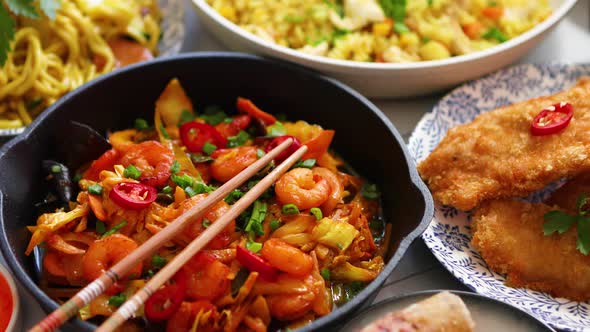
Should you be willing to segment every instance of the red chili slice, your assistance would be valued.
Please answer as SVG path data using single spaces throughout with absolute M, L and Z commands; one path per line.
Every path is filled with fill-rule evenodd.
M 173 278 L 174 283 L 163 287 L 159 289 L 146 301 L 144 309 L 147 319 L 153 322 L 161 322 L 170 319 L 175 312 L 179 309 L 185 297 L 187 289 L 187 279 L 186 272 L 182 269 L 177 272 Z
M 236 257 L 237 261 L 243 266 L 249 270 L 254 271 L 259 273 L 260 277 L 268 281 L 273 281 L 277 279 L 278 270 L 270 265 L 260 257 L 246 249 L 240 246 L 237 246 Z
M 250 115 L 246 114 L 237 115 L 232 117 L 232 123 L 227 123 L 223 122 L 215 126 L 215 128 L 223 137 L 227 138 L 232 136 L 236 136 L 240 130 L 246 130 L 250 125 L 252 119 Z
M 548 135 L 556 133 L 562 130 L 568 126 L 573 116 L 573 108 L 570 103 L 563 102 L 555 104 L 541 111 L 533 120 L 531 127 L 531 134 L 537 136 Z
M 189 122 L 182 125 L 179 130 L 181 139 L 183 143 L 189 151 L 198 153 L 202 151 L 203 147 L 207 142 L 214 145 L 218 148 L 224 148 L 227 144 L 227 140 L 212 126 L 207 124 L 196 122 Z
M 157 190 L 153 187 L 139 183 L 119 183 L 110 191 L 109 198 L 115 203 L 123 208 L 134 210 L 139 210 L 147 207 L 157 199 Z
M 248 114 L 254 118 L 261 120 L 265 126 L 273 125 L 276 121 L 276 118 L 272 115 L 263 111 L 256 106 L 251 100 L 244 98 L 238 97 L 237 103 L 237 107 L 238 111 L 244 113 Z
M 296 137 L 288 135 L 283 135 L 285 136 L 280 136 L 275 138 L 266 146 L 265 151 L 268 152 L 272 150 L 289 138 L 293 138 L 293 144 L 275 158 L 276 163 L 281 162 L 287 158 L 296 151 L 302 146 L 301 142 Z

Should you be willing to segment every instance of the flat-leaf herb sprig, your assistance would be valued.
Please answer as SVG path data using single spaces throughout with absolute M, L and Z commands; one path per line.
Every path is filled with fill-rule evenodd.
M 14 39 L 16 32 L 16 25 L 15 16 L 23 16 L 33 19 L 37 19 L 41 16 L 36 8 L 40 8 L 42 13 L 51 19 L 55 19 L 57 9 L 60 7 L 60 0 L 0 0 L 0 68 L 4 65 L 8 57 L 8 53 L 12 50 L 10 44 Z
M 544 220 L 548 221 L 544 223 L 543 228 L 544 235 L 550 235 L 556 232 L 562 234 L 569 230 L 574 224 L 577 224 L 577 240 L 576 247 L 582 254 L 587 255 L 590 253 L 590 211 L 588 211 L 588 205 L 590 202 L 588 195 L 583 194 L 578 197 L 576 204 L 577 210 L 577 215 L 570 215 L 564 212 L 557 210 L 548 211 L 544 216 Z

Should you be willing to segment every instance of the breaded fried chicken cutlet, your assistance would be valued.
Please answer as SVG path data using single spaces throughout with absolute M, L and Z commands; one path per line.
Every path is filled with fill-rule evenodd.
M 518 103 L 479 115 L 473 122 L 452 128 L 434 151 L 418 167 L 419 172 L 428 185 L 435 199 L 442 203 L 463 210 L 473 209 L 485 200 L 509 197 L 522 197 L 542 188 L 550 183 L 565 177 L 572 177 L 585 172 L 590 172 L 590 78 L 584 77 L 572 88 L 552 96 L 541 97 Z M 555 110 L 554 104 L 565 105 L 567 102 L 573 106 L 573 117 L 567 127 L 550 135 L 535 136 L 531 132 L 531 122 L 543 110 Z M 543 121 L 539 126 L 548 125 Z
M 547 204 L 505 200 L 496 200 L 484 203 L 476 210 L 473 219 L 473 234 L 472 243 L 492 270 L 507 275 L 506 285 L 513 287 L 523 287 L 546 292 L 552 295 L 579 301 L 584 301 L 590 299 L 590 257 L 583 254 L 576 249 L 577 229 L 575 224 L 562 234 L 543 235 L 544 214 L 558 208 Z

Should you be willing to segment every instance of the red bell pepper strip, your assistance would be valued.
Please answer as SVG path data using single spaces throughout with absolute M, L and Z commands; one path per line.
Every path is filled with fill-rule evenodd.
M 133 210 L 139 210 L 147 207 L 157 199 L 157 190 L 153 187 L 139 183 L 119 183 L 110 191 L 109 198 L 118 205 L 123 208 Z
M 147 319 L 152 322 L 161 322 L 170 319 L 174 313 L 178 310 L 185 297 L 187 289 L 187 279 L 186 272 L 182 269 L 177 272 L 173 278 L 174 283 L 170 284 L 159 289 L 147 300 L 144 307 L 144 311 Z
M 556 133 L 567 127 L 573 117 L 573 108 L 571 104 L 562 101 L 561 103 L 555 104 L 541 111 L 533 120 L 530 130 L 532 135 L 537 136 L 548 135 Z
M 248 114 L 252 117 L 261 120 L 265 126 L 273 125 L 276 121 L 276 118 L 272 115 L 263 111 L 256 106 L 251 100 L 244 98 L 238 96 L 237 103 L 237 107 L 238 111 L 244 113 Z
M 182 125 L 179 129 L 180 136 L 183 143 L 189 151 L 197 153 L 202 152 L 203 146 L 207 143 L 213 144 L 218 148 L 225 148 L 227 144 L 227 139 L 220 134 L 214 127 L 208 124 L 196 122 L 189 122 Z
M 305 145 L 308 147 L 308 151 L 302 158 L 302 160 L 309 159 L 318 159 L 325 153 L 326 153 L 332 141 L 335 134 L 335 130 L 322 130 L 319 135 L 303 143 Z
M 268 281 L 272 281 L 276 280 L 278 274 L 278 270 L 262 259 L 262 258 L 248 250 L 240 246 L 237 246 L 236 257 L 237 261 L 243 266 L 249 270 L 254 271 L 259 273 L 260 277 Z
M 285 135 L 274 138 L 266 147 L 265 150 L 268 153 L 283 142 L 289 138 L 293 138 L 293 144 L 275 158 L 275 162 L 280 163 L 287 158 L 301 147 L 301 142 L 296 137 L 288 135 Z

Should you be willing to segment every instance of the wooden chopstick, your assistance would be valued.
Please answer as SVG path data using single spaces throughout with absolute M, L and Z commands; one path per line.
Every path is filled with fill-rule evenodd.
M 247 180 L 253 176 L 292 144 L 293 140 L 289 138 L 228 181 L 197 204 L 178 217 L 163 229 L 154 235 L 147 241 L 96 279 L 81 290 L 74 296 L 30 329 L 31 332 L 53 332 L 77 313 L 80 309 L 88 304 L 125 275 L 139 263 L 150 257 L 154 252 L 181 232 L 191 222 L 200 218 L 215 204 L 223 199 Z M 220 227 L 209 227 L 217 230 Z
M 128 319 L 132 318 L 150 296 L 157 290 L 177 272 L 198 252 L 209 242 L 222 231 L 236 218 L 244 211 L 261 195 L 300 159 L 307 151 L 307 146 L 303 145 L 246 193 L 243 197 L 233 204 L 229 210 L 212 224 L 177 255 L 171 261 L 146 283 L 146 285 L 127 301 L 96 330 L 98 332 L 108 332 L 113 331 Z

